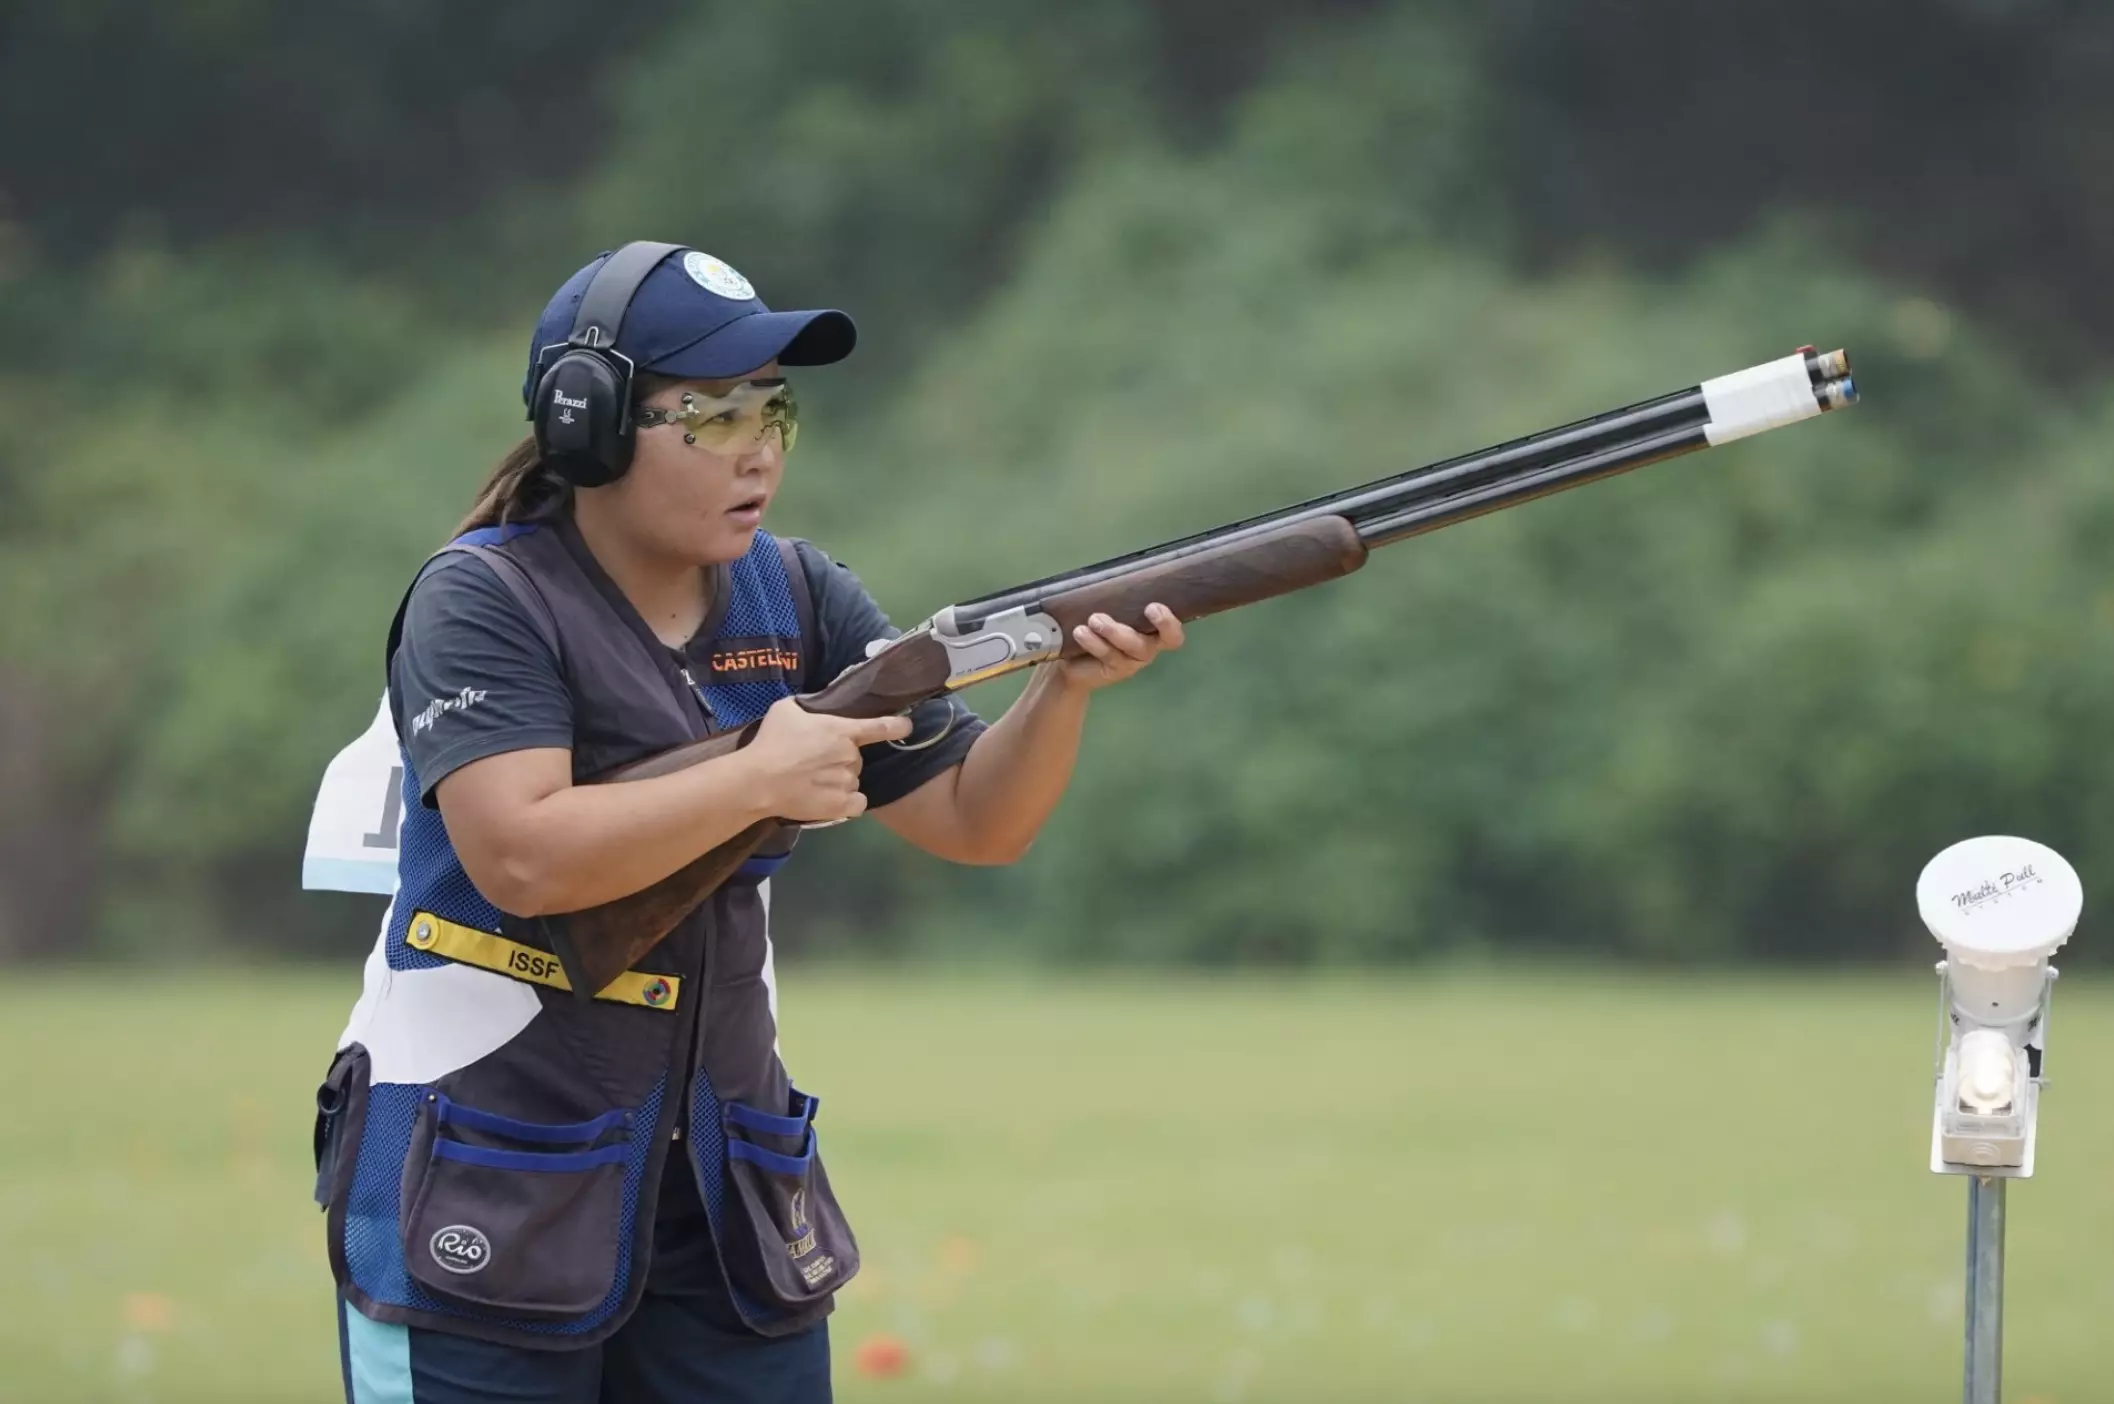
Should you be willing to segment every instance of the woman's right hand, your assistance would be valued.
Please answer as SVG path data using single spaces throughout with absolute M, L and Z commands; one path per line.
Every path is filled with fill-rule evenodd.
M 805 823 L 825 823 L 855 817 L 866 811 L 866 799 L 858 787 L 862 763 L 859 747 L 907 737 L 913 725 L 907 716 L 849 719 L 809 712 L 789 696 L 770 706 L 753 741 L 739 752 L 758 773 L 761 790 L 759 797 L 773 817 Z

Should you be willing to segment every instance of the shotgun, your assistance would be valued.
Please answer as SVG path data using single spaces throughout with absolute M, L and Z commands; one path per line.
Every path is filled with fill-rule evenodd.
M 949 607 L 884 644 L 818 691 L 795 698 L 808 710 L 852 719 L 887 716 L 1006 673 L 1081 653 L 1071 631 L 1097 611 L 1144 631 L 1146 605 L 1159 602 L 1185 622 L 1333 580 L 1361 568 L 1370 550 L 1519 503 L 1847 406 L 1859 398 L 1846 353 L 1804 347 L 1792 355 L 1600 415 Z M 542 926 L 579 997 L 590 998 L 645 954 L 777 832 L 782 821 L 768 819 L 749 828 L 647 889 L 596 907 L 545 919 Z M 652 755 L 592 778 L 590 784 L 651 778 L 729 754 L 754 739 L 759 721 Z

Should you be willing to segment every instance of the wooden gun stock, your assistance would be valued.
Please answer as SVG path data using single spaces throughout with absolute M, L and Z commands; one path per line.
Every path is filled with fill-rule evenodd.
M 778 832 L 777 820 L 759 821 L 653 885 L 618 900 L 550 919 L 550 938 L 576 996 L 587 1000 L 642 958 L 710 894 L 730 878 L 755 851 Z M 591 778 L 588 783 L 613 783 L 656 778 L 735 752 L 754 738 L 760 724 L 756 722 L 663 751 Z
M 648 888 L 597 906 L 550 918 L 546 929 L 577 996 L 588 999 L 633 965 L 734 874 L 758 849 L 790 827 L 779 820 L 755 823 Z M 948 669 L 943 651 L 896 649 L 854 666 L 822 689 L 795 698 L 807 710 L 850 718 L 891 716 L 944 691 Z M 655 778 L 733 753 L 753 740 L 762 723 L 756 721 L 660 752 L 592 777 L 587 783 L 602 784 Z
M 1367 553 L 1356 528 L 1342 516 L 1323 515 L 1163 562 L 1149 562 L 1113 578 L 1052 594 L 1041 608 L 1064 629 L 1064 657 L 1082 653 L 1071 631 L 1097 612 L 1144 631 L 1152 632 L 1144 611 L 1152 603 L 1164 604 L 1185 622 L 1325 582 L 1362 567 Z M 553 918 L 553 944 L 579 997 L 590 998 L 654 947 L 781 828 L 780 820 L 756 823 L 649 888 L 598 906 Z M 795 699 L 810 711 L 855 718 L 893 715 L 947 691 L 948 665 L 943 646 L 891 649 L 850 669 L 821 690 Z M 654 778 L 731 753 L 752 741 L 760 723 L 677 746 L 595 777 L 589 784 Z

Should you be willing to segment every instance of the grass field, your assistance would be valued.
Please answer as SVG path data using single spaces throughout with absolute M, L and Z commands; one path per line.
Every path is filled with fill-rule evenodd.
M 1920 965 L 1883 980 L 1404 977 L 1162 982 L 792 971 L 785 984 L 785 1050 L 801 1081 L 824 1096 L 823 1137 L 868 1262 L 833 1321 L 841 1399 L 1260 1401 L 1923 1401 L 1957 1397 L 1964 1185 L 1924 1170 L 1934 982 Z M 0 988 L 0 1399 L 36 1404 L 88 1401 L 329 1401 L 338 1398 L 329 1290 L 308 1165 L 310 1094 L 356 984 L 343 974 L 11 977 Z M 2113 990 L 2073 980 L 2059 993 L 2039 1178 L 2013 1189 L 2007 1399 L 2067 1404 L 2114 1398 L 2114 1243 Z M 901 1375 L 868 1380 L 853 1365 L 858 1343 L 882 1332 L 909 1346 Z

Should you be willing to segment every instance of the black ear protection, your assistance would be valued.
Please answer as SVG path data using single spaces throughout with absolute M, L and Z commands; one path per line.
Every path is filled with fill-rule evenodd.
M 632 462 L 635 444 L 631 395 L 635 364 L 613 348 L 632 300 L 642 282 L 666 257 L 684 246 L 639 240 L 627 244 L 606 259 L 584 290 L 568 340 L 538 349 L 536 382 L 528 413 L 543 460 L 576 487 L 602 486 L 621 478 Z

